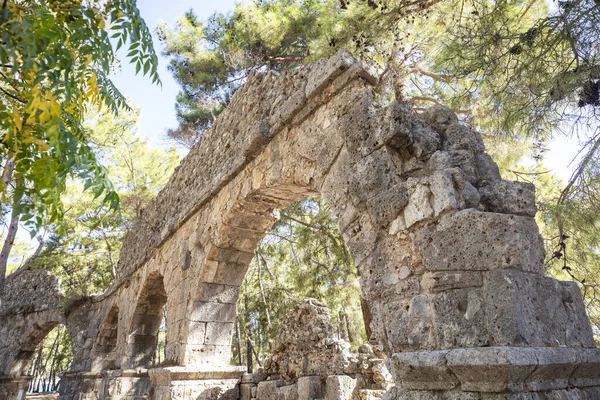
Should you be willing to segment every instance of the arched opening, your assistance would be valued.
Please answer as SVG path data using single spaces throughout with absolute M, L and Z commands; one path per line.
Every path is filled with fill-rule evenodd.
M 283 325 L 288 313 L 306 298 L 313 298 L 329 307 L 336 340 L 345 341 L 354 351 L 367 340 L 364 318 L 361 307 L 361 296 L 358 272 L 340 231 L 337 218 L 323 197 L 312 197 L 291 204 L 277 213 L 279 218 L 257 245 L 240 291 L 232 345 L 232 363 L 247 366 L 249 370 L 262 367 L 264 360 L 273 353 L 273 342 L 287 327 Z
M 100 330 L 97 343 L 92 366 L 92 370 L 99 371 L 118 368 L 116 351 L 118 335 L 119 309 L 116 305 L 111 307 L 105 318 Z
M 355 348 L 366 340 L 357 272 L 335 216 L 318 192 L 306 186 L 281 184 L 252 192 L 240 200 L 215 234 L 216 239 L 206 251 L 206 258 L 201 273 L 198 293 L 191 313 L 184 361 L 185 365 L 225 367 L 232 364 L 246 364 L 250 358 L 261 359 L 269 352 L 269 342 L 274 339 L 278 326 L 266 312 L 264 304 L 268 295 L 263 285 L 262 295 L 260 287 L 267 275 L 277 275 L 268 270 L 271 262 L 277 262 L 281 255 L 276 254 L 285 242 L 284 233 L 300 235 L 305 243 L 311 243 L 316 232 L 321 234 L 321 241 L 316 241 L 305 253 L 307 264 L 300 259 L 293 262 L 298 271 L 291 286 L 304 287 L 297 295 L 285 299 L 285 287 L 272 287 L 270 295 L 280 294 L 281 299 L 271 298 L 277 303 L 278 315 L 290 310 L 307 296 L 323 298 L 330 296 L 328 302 L 334 311 L 333 322 L 336 326 L 337 339 L 349 339 L 354 334 L 353 340 Z M 240 289 L 247 276 L 252 279 L 257 289 L 253 308 L 261 312 L 251 312 L 252 304 L 248 304 L 247 312 L 245 292 L 240 297 Z M 262 239 L 275 252 L 267 257 L 260 253 L 260 243 Z M 259 337 L 260 349 L 252 349 L 247 340 L 253 336 Z M 354 295 L 336 297 L 333 293 L 341 287 Z M 299 256 L 292 253 L 297 250 L 288 248 L 288 261 Z M 301 275 L 308 270 L 313 274 L 309 280 Z M 337 229 L 332 238 L 330 230 L 334 225 Z M 262 329 L 268 323 L 271 318 L 271 329 Z M 238 321 L 237 315 L 243 315 L 245 321 Z M 314 288 L 308 287 L 308 283 L 316 283 Z M 295 269 L 279 266 L 286 271 Z M 279 224 L 281 213 L 282 209 L 284 217 Z M 246 273 L 253 264 L 255 268 Z M 312 227 L 307 222 L 315 222 Z
M 71 336 L 65 326 L 56 322 L 50 322 L 37 327 L 27 338 L 21 346 L 10 372 L 12 376 L 30 376 L 29 393 L 43 393 L 58 392 L 62 373 L 68 370 L 73 360 Z
M 164 286 L 163 277 L 157 273 L 153 273 L 148 276 L 145 284 L 140 293 L 132 321 L 127 340 L 127 352 L 124 364 L 126 368 L 145 367 L 151 366 L 155 362 L 159 340 L 159 333 L 162 324 L 164 326 L 165 313 L 164 309 L 167 301 L 167 295 Z

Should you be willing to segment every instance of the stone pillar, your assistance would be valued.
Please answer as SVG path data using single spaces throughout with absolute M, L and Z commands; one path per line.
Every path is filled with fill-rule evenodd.
M 30 383 L 33 376 L 20 376 L 16 377 L 6 376 L 0 376 L 0 400 L 20 400 L 24 399 Z
M 548 391 L 560 391 L 560 399 L 595 398 L 600 382 L 600 350 L 596 349 L 580 291 L 575 283 L 558 281 L 544 275 L 544 246 L 534 218 L 536 212 L 534 186 L 528 183 L 503 181 L 493 160 L 485 153 L 479 135 L 457 123 L 455 117 L 442 107 L 423 115 L 440 136 L 426 156 L 421 156 L 435 135 L 400 108 L 394 121 L 405 121 L 401 127 L 395 127 L 385 140 L 389 148 L 398 155 L 401 168 L 410 168 L 405 188 L 406 196 L 397 196 L 403 208 L 388 226 L 388 232 L 374 239 L 374 251 L 358 262 L 364 292 L 372 307 L 374 336 L 390 356 L 387 362 L 397 386 L 387 394 L 387 399 L 459 399 L 502 398 L 545 399 Z M 362 236 L 357 244 L 364 243 L 369 232 L 377 229 L 377 213 L 372 211 L 357 230 Z M 351 237 L 348 245 L 353 249 Z

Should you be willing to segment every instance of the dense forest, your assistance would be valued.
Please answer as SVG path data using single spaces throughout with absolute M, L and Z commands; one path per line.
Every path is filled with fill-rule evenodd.
M 200 139 L 252 71 L 295 69 L 346 48 L 377 71 L 379 83 L 374 89 L 380 103 L 403 102 L 419 113 L 432 104 L 447 104 L 463 122 L 481 132 L 505 179 L 532 182 L 537 187 L 538 221 L 545 240 L 547 273 L 560 279 L 579 282 L 596 334 L 600 339 L 600 141 L 600 4 L 597 0 L 256 0 L 236 5 L 232 11 L 201 20 L 192 9 L 171 26 L 148 27 L 134 0 L 3 0 L 0 12 L 0 103 L 2 230 L 3 247 L 0 253 L 0 296 L 6 279 L 27 269 L 47 269 L 60 278 L 66 295 L 83 296 L 104 292 L 115 278 L 122 236 L 166 182 L 181 158 Z M 280 218 L 257 247 L 240 295 L 233 345 L 233 363 L 246 364 L 251 353 L 256 364 L 262 362 L 287 310 L 303 298 L 314 297 L 330 305 L 339 336 L 356 347 L 368 340 L 357 272 L 326 199 L 310 198 L 281 210 Z M 119 61 L 132 63 L 140 74 L 159 85 L 157 52 L 162 54 L 181 89 L 174 105 L 179 125 L 165 133 L 171 145 L 152 148 L 136 128 L 140 110 L 128 102 L 110 78 Z M 51 389 L 57 374 L 69 367 L 69 335 L 59 326 L 39 346 L 34 365 L 34 391 Z M 549 142 L 561 136 L 575 142 L 581 147 L 568 182 L 560 180 L 545 159 Z M 164 332 L 155 357 L 159 364 L 164 346 Z M 122 47 L 126 59 L 116 59 Z M 153 28 L 160 42 L 151 41 Z

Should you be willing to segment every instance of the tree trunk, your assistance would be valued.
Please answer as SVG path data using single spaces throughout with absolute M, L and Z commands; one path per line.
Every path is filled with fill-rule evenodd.
M 345 327 L 347 335 L 348 340 L 352 345 L 354 342 L 354 336 L 353 332 L 351 328 L 351 324 L 349 320 L 348 314 L 344 312 L 343 315 L 343 316 L 345 323 Z
M 348 333 L 346 324 L 344 318 L 344 314 L 341 310 L 338 315 L 338 319 L 339 333 L 341 339 L 348 340 Z
M 371 325 L 373 318 L 370 308 L 368 304 L 365 299 L 361 296 L 361 308 L 363 316 L 363 319 L 368 342 L 372 339 L 373 331 L 372 333 Z
M 250 335 L 251 337 L 251 327 L 249 326 L 248 330 L 246 333 L 246 348 L 247 368 L 247 372 L 252 374 L 253 370 L 252 353 Z M 250 320 L 249 316 L 249 312 L 248 297 L 249 296 L 245 295 L 245 305 L 246 319 L 249 323 Z
M 18 229 L 19 219 L 19 215 L 13 212 L 9 226 L 8 232 L 1 251 L 0 254 L 0 297 L 4 294 L 4 290 L 6 278 L 6 273 L 9 256 L 13 246 L 14 242 Z
M 238 360 L 238 365 L 243 365 L 242 355 L 241 348 L 241 334 L 240 330 L 239 317 L 236 317 L 236 323 L 235 327 L 236 333 L 236 345 Z
M 12 248 L 18 227 L 19 216 L 13 212 L 9 226 L 9 228 L 0 256 L 0 297 L 2 297 L 4 293 L 5 282 L 6 278 L 6 270 L 8 261 L 8 257 Z M 2 178 L 5 187 L 11 182 L 15 166 L 15 162 L 14 158 L 7 161 L 3 171 Z

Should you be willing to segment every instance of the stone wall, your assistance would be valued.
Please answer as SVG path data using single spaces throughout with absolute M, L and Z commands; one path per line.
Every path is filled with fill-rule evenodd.
M 231 337 L 239 290 L 256 245 L 277 218 L 277 210 L 309 196 L 323 195 L 331 205 L 360 274 L 361 288 L 373 318 L 371 342 L 387 354 L 395 386 L 385 396 L 435 398 L 488 398 L 561 389 L 570 393 L 600 385 L 600 364 L 578 286 L 543 276 L 544 248 L 534 217 L 536 211 L 533 185 L 501 180 L 496 163 L 486 154 L 480 135 L 460 123 L 450 110 L 438 105 L 417 116 L 406 105 L 394 103 L 384 108 L 375 101 L 371 86 L 377 80 L 348 52 L 340 52 L 335 57 L 287 74 L 255 73 L 237 93 L 229 106 L 180 165 L 166 187 L 148 207 L 124 240 L 116 283 L 104 294 L 81 302 L 52 319 L 66 322 L 74 342 L 74 364 L 60 397 L 71 400 L 85 393 L 91 398 L 105 385 L 145 391 L 138 396 L 180 399 L 182 386 L 205 398 L 234 392 L 242 372 L 229 366 Z M 155 323 L 143 323 L 157 310 L 151 307 L 166 302 L 168 368 L 150 366 L 147 351 L 156 342 Z M 15 365 L 15 353 L 7 352 L 7 343 L 25 344 L 19 330 L 34 332 L 35 313 L 24 313 L 22 323 L 3 315 L 0 322 L 11 339 L 0 336 L 5 372 Z M 546 382 L 536 386 L 510 368 L 515 363 Z M 485 365 L 492 378 L 474 387 L 470 381 Z M 223 381 L 223 390 L 214 389 L 206 380 Z M 525 361 L 513 362 L 514 357 L 525 357 Z M 281 369 L 286 360 L 276 360 Z M 565 379 L 564 371 L 574 371 Z

